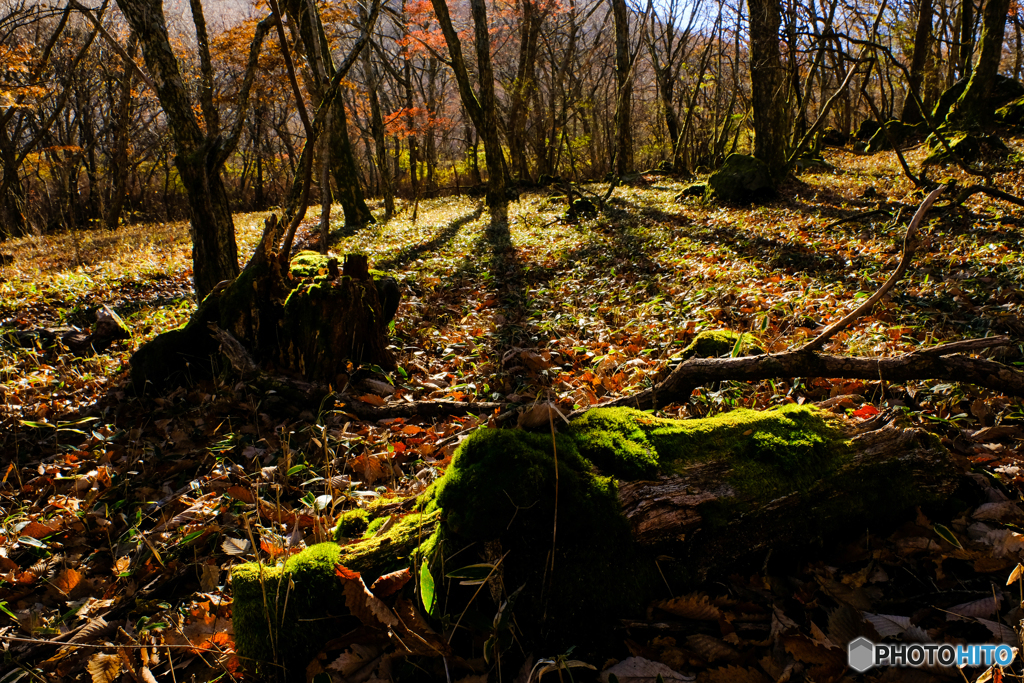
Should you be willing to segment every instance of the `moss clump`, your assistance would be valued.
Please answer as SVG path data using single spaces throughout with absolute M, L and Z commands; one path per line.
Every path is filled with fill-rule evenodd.
M 675 420 L 656 418 L 646 413 L 628 408 L 596 408 L 572 423 L 571 432 L 581 455 L 605 471 L 625 479 L 649 478 L 659 472 L 680 471 L 690 463 L 719 460 L 730 464 L 726 479 L 737 491 L 760 500 L 769 499 L 781 492 L 799 491 L 812 485 L 841 465 L 851 451 L 839 426 L 828 414 L 811 407 L 791 405 L 777 409 L 762 411 L 739 409 L 710 418 L 691 420 Z
M 334 634 L 353 618 L 348 616 L 335 568 L 340 562 L 343 548 L 330 542 L 313 546 L 291 557 L 282 565 L 271 566 L 248 563 L 235 567 L 232 572 L 233 605 L 232 610 L 237 653 L 242 656 L 259 661 L 277 662 L 291 670 L 301 670 Z
M 756 355 L 764 353 L 754 336 L 748 333 L 741 334 L 728 330 L 712 330 L 699 333 L 694 339 L 678 356 L 680 361 L 685 361 L 693 357 L 704 358 L 715 358 L 730 355 L 735 351 L 739 356 Z
M 580 637 L 578 629 L 591 630 L 605 627 L 608 616 L 634 613 L 653 592 L 657 575 L 653 558 L 634 546 L 628 523 L 620 513 L 615 480 L 595 473 L 590 462 L 580 456 L 571 437 L 559 435 L 554 442 L 558 464 L 558 526 L 553 575 L 546 576 L 553 528 L 556 480 L 552 437 L 520 431 L 483 429 L 474 433 L 460 445 L 444 477 L 436 483 L 436 504 L 444 513 L 442 555 L 450 555 L 470 542 L 500 540 L 502 552 L 508 552 L 503 563 L 504 583 L 509 592 L 526 583 L 529 590 L 517 601 L 516 612 L 521 629 L 527 621 L 538 620 L 546 608 L 550 624 L 557 624 L 560 633 Z
M 333 532 L 334 538 L 339 541 L 361 537 L 367 530 L 370 520 L 370 516 L 367 510 L 361 508 L 357 508 L 341 515 Z
M 320 276 L 326 276 L 328 272 L 328 262 L 333 258 L 315 251 L 302 250 L 292 258 L 289 265 L 289 270 L 292 275 L 298 278 L 314 278 Z
M 298 253 L 290 262 L 290 272 L 292 276 L 302 279 L 313 279 L 313 284 L 308 286 L 310 291 L 315 287 L 330 279 L 329 272 L 329 262 L 334 258 L 312 251 L 305 250 Z M 383 324 L 387 325 L 391 323 L 395 316 L 400 302 L 401 294 L 397 280 L 390 274 L 381 270 L 369 269 L 369 273 L 376 288 L 383 316 Z M 296 287 L 293 292 L 299 291 L 300 287 Z
M 283 565 L 272 566 L 248 563 L 237 566 L 232 570 L 233 618 L 237 650 L 239 655 L 259 661 L 275 661 L 294 671 L 302 671 L 311 658 L 331 639 L 357 623 L 348 613 L 335 568 L 340 564 L 360 574 L 368 587 L 382 574 L 410 566 L 410 559 L 417 547 L 426 543 L 435 534 L 439 515 L 436 510 L 430 514 L 412 513 L 400 518 L 385 534 L 342 546 L 335 543 L 323 543 L 312 546 L 288 559 Z M 364 509 L 344 514 L 341 523 L 355 525 L 366 518 Z

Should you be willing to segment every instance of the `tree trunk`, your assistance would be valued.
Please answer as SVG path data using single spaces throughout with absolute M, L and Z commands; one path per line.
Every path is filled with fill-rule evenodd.
M 128 159 L 128 147 L 130 135 L 132 88 L 134 69 L 128 64 L 126 58 L 121 83 L 115 121 L 115 141 L 114 150 L 111 156 L 111 190 L 104 217 L 104 225 L 109 230 L 114 230 L 118 226 L 125 202 L 129 170 Z M 133 34 L 128 41 L 128 57 L 134 57 L 139 42 Z
M 932 26 L 933 0 L 920 0 L 920 4 L 912 58 L 909 73 L 908 92 L 903 105 L 901 120 L 907 123 L 916 123 L 925 119 L 915 99 L 922 97 L 921 86 L 924 80 L 926 66 L 930 49 L 930 39 Z
M 960 30 L 959 34 L 957 60 L 958 66 L 958 79 L 970 76 L 972 69 L 971 59 L 974 49 L 974 8 L 975 0 L 961 0 L 959 18 L 959 24 Z
M 204 146 L 187 155 L 180 152 L 175 158 L 175 165 L 185 191 L 191 214 L 190 230 L 193 243 L 193 279 L 197 295 L 201 298 L 210 292 L 221 282 L 234 279 L 239 273 L 237 246 L 229 200 L 220 171 L 220 164 L 210 169 L 210 160 Z
M 980 49 L 968 84 L 947 119 L 958 125 L 972 126 L 986 123 L 990 113 L 986 111 L 999 69 L 1002 55 L 1003 41 L 1010 0 L 989 0 L 984 7 L 982 15 L 982 29 Z
M 235 278 L 239 273 L 234 228 L 228 198 L 221 176 L 223 165 L 237 144 L 248 105 L 248 95 L 251 88 L 260 47 L 268 26 L 262 23 L 258 26 L 250 50 L 250 60 L 235 109 L 236 123 L 229 136 L 222 135 L 212 110 L 212 95 L 205 87 L 199 92 L 207 131 L 200 125 L 194 104 L 180 72 L 179 63 L 171 46 L 161 0 L 116 0 L 142 47 L 144 59 L 174 139 L 176 151 L 175 165 L 182 178 L 191 211 L 191 230 L 193 242 L 193 279 L 196 292 L 200 299 L 207 295 L 218 283 Z M 200 0 L 193 0 L 192 5 L 197 31 L 205 33 Z M 203 58 L 204 68 L 209 59 Z
M 355 157 L 348 133 L 347 118 L 343 98 L 339 96 L 335 101 L 332 113 L 331 140 L 331 154 L 330 158 L 331 168 L 337 190 L 337 199 L 343 208 L 346 226 L 360 226 L 373 223 L 374 219 L 366 203 Z
M 779 0 L 750 0 L 748 4 L 750 17 L 751 86 L 754 134 L 754 156 L 764 162 L 775 180 L 784 172 L 786 164 L 786 134 L 789 127 L 786 118 L 783 79 L 784 75 L 779 48 L 779 29 L 781 24 Z
M 446 0 L 431 0 L 439 24 L 447 44 L 452 67 L 459 89 L 461 100 L 479 136 L 483 141 L 488 173 L 487 192 L 487 204 L 494 205 L 506 202 L 507 172 L 500 143 L 494 82 L 486 8 L 483 0 L 470 0 L 470 7 L 474 22 L 480 94 L 478 98 L 472 87 L 459 36 L 454 27 Z
M 383 218 L 385 222 L 390 220 L 394 214 L 394 183 L 388 158 L 385 137 L 385 131 L 378 93 L 378 81 L 377 74 L 370 59 L 371 46 L 367 45 L 362 56 L 362 63 L 365 79 L 369 93 L 371 133 L 374 141 L 374 159 L 379 176 L 385 212 Z M 360 5 L 360 16 L 365 24 L 365 10 Z
M 629 46 L 629 15 L 625 0 L 611 0 L 615 27 L 615 48 L 617 91 L 615 114 L 615 162 L 614 173 L 620 177 L 632 171 L 634 166 L 631 109 L 633 96 L 633 80 L 631 71 L 632 63 Z
M 454 621 L 471 607 L 491 623 L 497 603 L 514 610 L 521 645 L 554 651 L 583 641 L 593 646 L 611 633 L 618 618 L 642 614 L 649 601 L 665 593 L 665 582 L 680 592 L 709 576 L 763 565 L 771 550 L 795 552 L 894 525 L 917 506 L 944 502 L 961 481 L 962 472 L 934 437 L 881 418 L 860 425 L 806 406 L 766 411 L 738 410 L 705 420 L 667 420 L 629 409 L 594 409 L 556 436 L 513 430 L 479 429 L 461 444 L 444 476 L 421 497 L 421 506 L 392 503 L 371 514 L 361 509 L 341 516 L 336 533 L 340 542 L 315 545 L 289 561 L 283 571 L 250 563 L 233 569 L 234 621 L 238 654 L 260 660 L 276 660 L 300 672 L 332 636 L 352 629 L 352 617 L 370 613 L 344 602 L 338 577 L 357 570 L 367 586 L 384 573 L 411 568 L 423 608 L 437 619 Z M 445 574 L 477 562 L 489 563 L 488 590 L 444 580 Z M 392 518 L 384 532 L 358 540 L 372 515 Z M 412 621 L 387 616 L 390 608 L 379 602 L 374 618 L 407 629 Z M 323 601 L 284 602 L 290 578 L 292 596 L 321 595 Z M 303 627 L 303 620 L 316 620 L 316 631 Z M 268 620 L 280 626 L 277 634 L 268 633 Z

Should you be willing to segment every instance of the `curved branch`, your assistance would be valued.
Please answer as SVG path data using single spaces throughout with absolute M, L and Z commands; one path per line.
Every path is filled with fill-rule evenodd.
M 604 404 L 599 407 L 623 406 L 648 409 L 674 402 L 686 402 L 694 388 L 715 381 L 755 381 L 785 377 L 816 377 L 889 381 L 896 382 L 931 379 L 970 383 L 1011 395 L 1024 396 L 1024 372 L 992 360 L 972 358 L 955 352 L 1011 345 L 1013 340 L 1006 336 L 948 344 L 889 358 L 870 358 L 806 353 L 800 350 L 777 354 L 730 358 L 694 358 L 676 367 L 666 379 L 654 388 Z
M 914 254 L 916 232 L 928 210 L 947 186 L 941 186 L 931 192 L 923 201 L 908 227 L 904 242 L 903 255 L 896 270 L 880 288 L 871 297 L 855 310 L 837 322 L 829 326 L 817 337 L 796 350 L 802 352 L 812 352 L 820 349 L 826 341 L 870 310 L 903 276 L 908 268 Z

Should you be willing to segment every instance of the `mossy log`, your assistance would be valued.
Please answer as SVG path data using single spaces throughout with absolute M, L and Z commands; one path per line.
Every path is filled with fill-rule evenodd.
M 301 252 L 292 259 L 286 272 L 275 257 L 254 258 L 235 280 L 218 286 L 201 304 L 184 327 L 162 334 L 143 346 L 131 357 L 132 379 L 140 391 L 149 382 L 157 388 L 211 374 L 217 363 L 221 345 L 210 329 L 223 330 L 237 340 L 261 369 L 327 385 L 336 384 L 350 363 L 376 365 L 390 370 L 395 362 L 387 346 L 387 329 L 398 307 L 399 293 L 396 280 L 376 270 L 355 277 L 339 273 L 337 261 L 314 252 Z
M 354 625 L 333 573 L 337 563 L 361 572 L 367 585 L 384 573 L 408 566 L 419 580 L 406 588 L 407 596 L 442 624 L 492 624 L 498 605 L 523 586 L 514 606 L 517 639 L 541 641 L 546 648 L 598 646 L 612 631 L 613 619 L 641 614 L 649 600 L 667 595 L 666 580 L 675 593 L 714 574 L 739 569 L 743 562 L 765 563 L 769 551 L 813 547 L 842 535 L 892 523 L 916 506 L 946 502 L 961 481 L 961 469 L 934 437 L 881 417 L 861 425 L 812 407 L 792 406 L 768 411 L 738 410 L 705 420 L 667 420 L 627 408 L 591 410 L 555 437 L 518 430 L 480 429 L 461 444 L 445 474 L 420 497 L 415 511 L 404 514 L 391 508 L 348 513 L 338 522 L 337 537 L 345 543 L 354 535 L 365 534 L 357 543 L 315 545 L 277 568 L 246 564 L 233 571 L 235 638 L 241 655 L 266 660 L 276 658 L 294 670 L 303 667 L 340 629 Z M 456 570 L 478 562 L 491 567 L 485 591 L 448 578 Z M 281 636 L 271 636 L 266 624 L 280 624 Z M 291 599 L 275 601 L 289 584 Z M 388 519 L 386 529 L 372 517 Z

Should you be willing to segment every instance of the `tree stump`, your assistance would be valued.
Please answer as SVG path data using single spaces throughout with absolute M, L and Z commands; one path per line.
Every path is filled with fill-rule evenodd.
M 337 261 L 315 252 L 301 252 L 292 259 L 285 273 L 275 258 L 259 258 L 260 252 L 234 281 L 219 286 L 202 302 L 185 327 L 162 334 L 139 349 L 131 360 L 133 382 L 140 391 L 149 382 L 156 388 L 211 374 L 218 362 L 220 344 L 211 333 L 211 325 L 233 336 L 261 368 L 325 385 L 336 384 L 351 364 L 373 364 L 387 369 L 394 368 L 394 359 L 387 347 L 387 328 L 398 306 L 399 293 L 396 280 L 376 270 L 359 277 L 338 274 Z
M 900 426 L 888 415 L 860 424 L 808 407 L 792 406 L 770 411 L 738 410 L 705 420 L 664 420 L 633 409 L 593 409 L 556 437 L 517 430 L 480 429 L 462 443 L 444 476 L 420 497 L 415 511 L 393 517 L 386 532 L 347 542 L 365 528 L 367 518 L 396 512 L 355 511 L 341 518 L 336 535 L 347 544 L 320 544 L 300 553 L 279 569 L 244 564 L 233 571 L 235 632 L 240 655 L 280 661 L 293 668 L 303 667 L 340 628 L 352 628 L 355 612 L 342 596 L 335 570 L 339 565 L 361 572 L 366 586 L 385 573 L 407 567 L 418 580 L 403 596 L 442 623 L 497 623 L 498 604 L 513 600 L 518 639 L 536 641 L 548 651 L 607 638 L 614 618 L 640 615 L 650 600 L 667 594 L 666 580 L 676 592 L 717 573 L 735 570 L 745 562 L 764 563 L 768 551 L 814 546 L 841 534 L 889 524 L 917 506 L 944 502 L 961 481 L 961 470 L 933 435 Z M 267 630 L 267 608 L 288 639 L 302 644 L 284 652 L 268 645 L 280 641 Z M 292 594 L 300 597 L 312 590 L 320 599 L 263 604 L 292 578 Z M 472 586 L 460 585 L 458 568 L 481 563 L 485 569 Z M 301 625 L 315 622 L 315 631 Z

